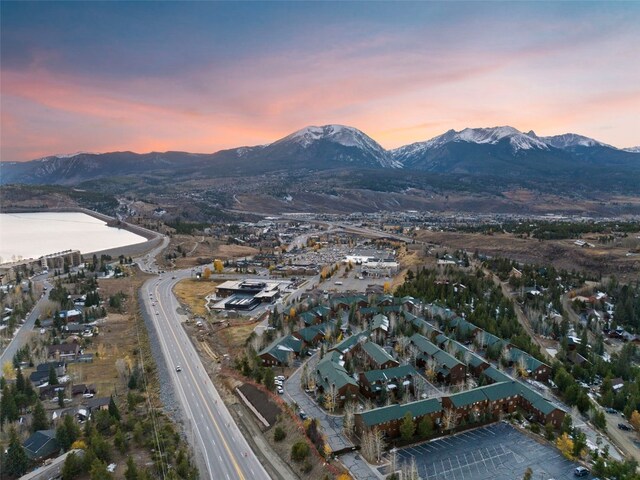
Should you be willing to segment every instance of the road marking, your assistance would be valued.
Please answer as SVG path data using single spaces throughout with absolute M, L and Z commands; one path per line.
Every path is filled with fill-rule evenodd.
M 229 459 L 231 460 L 235 469 L 241 480 L 246 480 L 239 466 L 236 458 L 225 439 L 219 426 L 200 387 L 198 380 L 194 374 L 190 366 L 187 362 L 186 367 L 194 381 L 194 384 L 200 395 L 204 403 L 204 405 L 210 416 L 228 454 Z M 182 354 L 186 360 L 186 356 L 180 345 L 172 324 L 162 304 L 158 304 L 161 309 L 169 327 L 171 333 Z M 156 288 L 156 297 L 157 295 L 157 286 Z

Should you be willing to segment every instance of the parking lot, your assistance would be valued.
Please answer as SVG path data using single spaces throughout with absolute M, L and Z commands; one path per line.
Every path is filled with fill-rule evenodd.
M 533 470 L 533 478 L 547 480 L 552 478 L 557 480 L 574 478 L 573 471 L 577 465 L 567 460 L 553 447 L 536 442 L 504 422 L 461 433 L 457 435 L 432 441 L 417 446 L 399 449 L 397 453 L 399 465 L 415 458 L 420 478 L 424 480 L 511 480 L 521 479 L 528 466 Z M 380 472 L 386 474 L 384 467 Z

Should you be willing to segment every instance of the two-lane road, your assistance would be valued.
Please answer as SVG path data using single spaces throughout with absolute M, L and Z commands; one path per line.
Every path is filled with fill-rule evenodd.
M 191 275 L 191 270 L 184 270 L 164 274 L 161 278 L 151 279 L 142 286 L 141 293 L 147 311 L 152 318 L 164 357 L 167 363 L 177 396 L 190 426 L 194 447 L 205 463 L 206 472 L 201 472 L 202 476 L 217 480 L 268 480 L 269 476 L 241 433 L 212 383 L 201 362 L 196 351 L 182 327 L 180 316 L 177 312 L 179 305 L 172 291 L 173 286 L 180 280 Z M 181 371 L 177 371 L 177 366 L 181 366 Z
M 26 345 L 28 339 L 34 328 L 36 319 L 40 317 L 44 316 L 42 311 L 47 300 L 52 286 L 48 281 L 47 275 L 43 274 L 34 277 L 30 280 L 35 283 L 37 281 L 42 282 L 47 289 L 44 294 L 35 304 L 30 314 L 27 316 L 26 321 L 19 329 L 15 336 L 7 346 L 0 356 L 0 366 L 2 366 L 7 362 L 12 362 L 15 355 L 19 349 Z

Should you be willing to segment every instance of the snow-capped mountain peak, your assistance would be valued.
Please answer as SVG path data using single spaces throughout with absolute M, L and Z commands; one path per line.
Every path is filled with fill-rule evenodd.
M 554 136 L 540 137 L 541 140 L 553 147 L 563 149 L 574 147 L 592 147 L 601 146 L 603 147 L 616 148 L 588 137 L 572 133 L 565 133 L 567 134 L 556 135 Z
M 356 148 L 375 158 L 382 167 L 401 168 L 401 164 L 392 159 L 385 149 L 374 140 L 359 130 L 355 128 L 342 125 L 332 124 L 333 125 L 315 126 L 308 126 L 291 134 L 284 138 L 273 143 L 272 145 L 294 142 L 302 148 L 307 149 L 318 142 L 327 141 L 349 148 Z
M 545 150 L 549 149 L 548 145 L 536 137 L 535 133 L 525 134 L 514 128 L 509 126 L 501 126 L 489 128 L 466 128 L 460 131 L 450 130 L 425 142 L 419 142 L 396 149 L 392 151 L 394 158 L 400 160 L 416 153 L 437 148 L 452 142 L 463 142 L 479 144 L 496 144 L 504 139 L 508 139 L 513 151 L 536 149 Z
M 632 153 L 640 153 L 640 146 L 636 146 L 634 147 L 628 147 L 623 149 L 624 151 Z

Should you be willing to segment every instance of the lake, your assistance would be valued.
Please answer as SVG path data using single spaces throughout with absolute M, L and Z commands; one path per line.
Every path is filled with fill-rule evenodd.
M 146 242 L 144 237 L 123 229 L 108 227 L 104 221 L 80 212 L 41 212 L 33 213 L 0 214 L 0 263 L 21 259 L 34 258 L 66 250 L 80 250 L 81 254 Z

